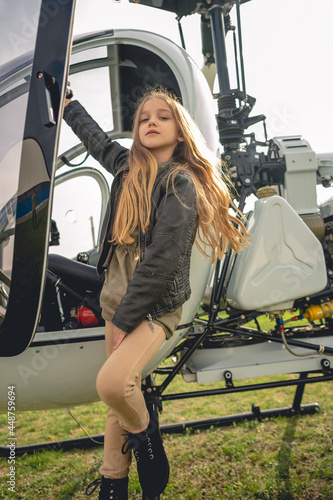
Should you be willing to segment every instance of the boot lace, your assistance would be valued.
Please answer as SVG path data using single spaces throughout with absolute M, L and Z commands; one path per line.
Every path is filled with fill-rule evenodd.
M 87 496 L 91 496 L 96 489 L 101 485 L 102 481 L 102 477 L 99 478 L 95 480 L 87 486 L 86 490 L 86 494 Z
M 127 436 L 127 438 L 123 444 L 122 447 L 122 454 L 126 454 L 130 449 L 134 451 L 138 449 L 140 444 L 140 441 L 143 442 L 146 440 L 146 433 L 144 432 L 134 434 L 127 431 L 121 436 Z
M 86 489 L 86 494 L 87 496 L 91 496 L 98 487 L 101 486 L 99 496 L 99 498 L 104 497 L 105 494 L 110 495 L 110 500 L 115 500 L 119 497 L 117 495 L 115 496 L 114 497 L 115 493 L 114 489 L 115 485 L 112 481 L 108 484 L 105 483 L 107 482 L 103 482 L 103 477 L 100 477 L 88 485 Z
M 140 459 L 138 450 L 139 448 L 140 442 L 147 442 L 147 448 L 150 461 L 154 459 L 152 443 L 148 432 L 144 430 L 144 432 L 133 435 L 129 431 L 121 435 L 128 436 L 124 443 L 122 447 L 122 453 L 125 454 L 131 449 L 134 453 L 137 463 Z

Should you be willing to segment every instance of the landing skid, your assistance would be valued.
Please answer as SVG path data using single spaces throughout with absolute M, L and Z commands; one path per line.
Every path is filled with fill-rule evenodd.
M 309 373 L 301 373 L 298 379 L 294 379 L 241 386 L 233 386 L 231 380 L 226 388 L 185 393 L 156 396 L 161 402 L 175 400 L 240 392 L 245 392 L 266 389 L 273 389 L 279 387 L 296 386 L 293 402 L 291 406 L 265 410 L 261 410 L 257 404 L 252 404 L 252 411 L 248 413 L 242 413 L 209 419 L 165 425 L 160 427 L 162 434 L 168 434 L 183 433 L 188 429 L 206 429 L 212 426 L 218 427 L 223 426 L 228 426 L 241 421 L 260 420 L 267 418 L 273 418 L 279 416 L 291 417 L 297 415 L 315 414 L 321 409 L 317 403 L 302 405 L 301 402 L 306 384 L 333 381 L 333 370 L 330 370 L 322 375 L 318 375 L 309 377 Z M 16 455 L 30 454 L 46 450 L 62 450 L 66 451 L 72 449 L 88 449 L 104 444 L 104 434 L 85 437 L 60 441 L 55 441 L 16 447 Z M 9 457 L 9 448 L 5 447 L 0 447 L 0 456 Z M 148 398 L 154 391 L 155 387 L 149 387 Z M 152 500 L 146 498 L 143 500 Z

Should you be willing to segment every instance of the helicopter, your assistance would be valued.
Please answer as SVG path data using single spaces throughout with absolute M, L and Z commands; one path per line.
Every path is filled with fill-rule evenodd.
M 177 95 L 196 121 L 210 148 L 220 155 L 231 181 L 239 210 L 245 211 L 248 198 L 255 197 L 254 207 L 246 213 L 248 231 L 252 234 L 251 244 L 237 257 L 230 249 L 215 265 L 194 247 L 191 263 L 191 298 L 185 303 L 179 327 L 148 365 L 143 374 L 143 390 L 160 404 L 171 399 L 208 395 L 209 391 L 181 395 L 163 394 L 176 375 L 181 374 L 186 382 L 220 382 L 225 385 L 213 393 L 220 394 L 292 385 L 297 387 L 291 408 L 261 412 L 256 408 L 246 417 L 316 411 L 316 405 L 301 405 L 304 385 L 333 379 L 330 357 L 333 353 L 333 289 L 332 202 L 317 205 L 316 185 L 329 186 L 333 177 L 333 154 L 317 155 L 302 136 L 279 136 L 259 142 L 249 129 L 258 124 L 265 126 L 265 115 L 251 116 L 256 99 L 246 93 L 241 30 L 241 6 L 251 0 L 184 1 L 178 2 L 141 0 L 142 5 L 175 13 L 178 19 L 196 14 L 200 16 L 205 67 L 202 72 L 183 47 L 156 33 L 134 29 L 109 29 L 72 38 L 75 7 L 75 0 L 43 1 L 29 5 L 29 16 L 23 29 L 29 44 L 22 44 L 10 26 L 12 52 L 0 67 L 0 167 L 1 171 L 0 208 L 0 409 L 7 410 L 8 387 L 15 387 L 17 411 L 62 408 L 99 401 L 95 386 L 96 376 L 105 359 L 104 326 L 98 299 L 103 282 L 96 272 L 99 234 L 113 179 L 87 153 L 84 147 L 61 120 L 68 78 L 76 95 L 83 95 L 89 111 L 113 139 L 127 145 L 131 143 L 131 121 L 136 100 L 146 86 L 161 85 Z M 299 374 L 299 378 L 249 386 L 235 386 L 233 381 L 277 374 Z M 233 33 L 236 58 L 237 87 L 230 85 L 226 40 Z M 262 317 L 270 317 L 275 325 L 269 331 L 261 327 Z M 154 383 L 156 373 L 166 376 L 160 386 Z M 172 360 L 172 366 L 161 366 L 165 359 Z M 215 71 L 219 91 L 213 90 Z M 25 51 L 16 55 L 22 45 Z M 62 36 L 57 35 L 60 25 Z

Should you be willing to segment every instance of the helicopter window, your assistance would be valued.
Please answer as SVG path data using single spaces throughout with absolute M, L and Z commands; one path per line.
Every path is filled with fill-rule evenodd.
M 1 2 L 2 37 L 0 51 L 0 65 L 19 57 L 23 54 L 34 49 L 38 25 L 38 18 L 41 4 L 41 0 L 31 0 L 27 3 L 26 0 L 16 0 L 15 6 L 11 5 L 14 2 Z
M 88 111 L 105 131 L 112 131 L 114 127 L 112 112 L 111 97 L 111 93 L 109 81 L 109 72 L 107 67 L 101 67 L 70 75 L 70 81 L 74 94 L 74 98 L 80 100 Z M 64 121 L 62 124 L 62 131 L 60 139 L 60 143 L 59 152 L 66 151 L 77 144 L 77 137 Z
M 27 209 L 27 202 L 26 195 L 19 186 L 20 167 L 21 163 L 22 143 L 26 112 L 28 95 L 26 93 L 15 99 L 0 107 L 0 171 L 1 175 L 0 192 L 0 325 L 5 314 L 11 283 L 13 260 L 16 218 L 24 219 L 24 214 Z
M 70 171 L 60 177 L 54 191 L 54 197 L 52 213 L 52 219 L 55 220 L 60 237 L 60 242 L 59 246 L 50 246 L 50 253 L 55 253 L 70 258 L 75 258 L 79 252 L 90 252 L 96 250 L 101 216 L 102 195 L 99 183 L 90 173 L 91 169 L 85 168 L 76 172 Z
M 136 105 L 136 101 L 147 86 L 161 85 L 171 91 L 179 97 L 181 97 L 180 89 L 174 73 L 165 61 L 156 54 L 144 48 L 132 45 L 119 45 L 119 71 L 121 94 L 121 105 L 123 126 L 123 130 L 127 131 L 131 130 L 133 113 Z
M 25 59 L 25 54 L 33 49 L 36 41 L 37 25 L 29 21 L 37 16 L 40 9 L 41 0 L 33 0 L 28 3 L 23 0 L 18 0 L 15 7 L 18 15 L 5 3 L 2 7 L 1 16 L 3 31 L 2 42 L 0 48 L 0 171 L 1 175 L 0 192 L 0 325 L 5 314 L 11 281 L 13 259 L 16 218 L 23 214 L 27 209 L 26 193 L 20 192 L 19 184 L 20 166 L 24 128 L 28 99 L 28 84 L 30 77 L 30 69 L 22 69 L 21 73 L 16 70 Z M 25 35 L 29 28 L 29 36 Z M 21 26 L 23 18 L 25 25 Z

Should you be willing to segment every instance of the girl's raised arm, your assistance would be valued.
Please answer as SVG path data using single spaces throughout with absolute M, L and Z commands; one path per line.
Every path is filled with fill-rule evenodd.
M 114 176 L 127 157 L 128 149 L 122 146 L 117 141 L 112 141 L 85 109 L 78 101 L 70 101 L 65 107 L 63 116 L 65 121 L 69 125 L 85 146 L 89 153 L 108 171 Z

